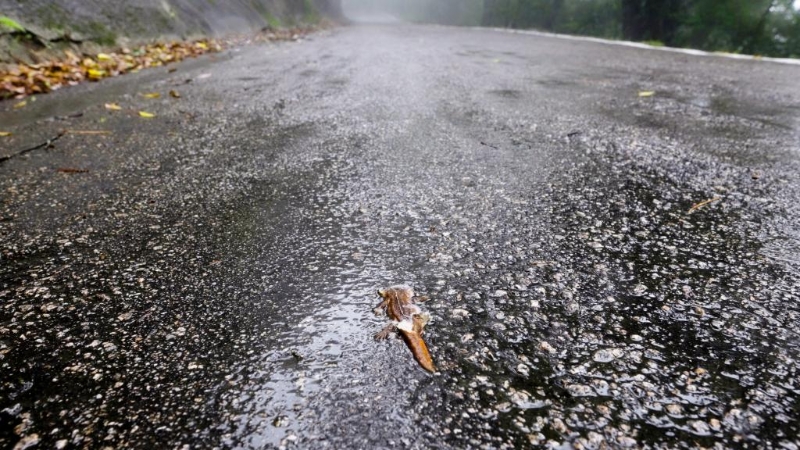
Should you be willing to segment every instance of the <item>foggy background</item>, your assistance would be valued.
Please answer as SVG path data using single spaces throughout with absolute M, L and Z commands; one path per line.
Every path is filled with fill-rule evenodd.
M 450 25 L 503 27 L 531 29 L 561 33 L 646 42 L 651 44 L 748 54 L 783 57 L 800 57 L 800 0 L 456 0 L 343 0 L 343 8 L 347 16 L 357 21 L 388 21 L 393 20 Z

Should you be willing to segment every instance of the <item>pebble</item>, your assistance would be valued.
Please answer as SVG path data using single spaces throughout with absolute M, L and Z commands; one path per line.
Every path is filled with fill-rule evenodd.
M 13 450 L 25 450 L 38 445 L 40 441 L 39 434 L 31 434 L 21 438 L 13 448 Z
M 465 309 L 457 308 L 455 308 L 451 310 L 451 316 L 455 318 L 466 318 L 470 316 L 470 312 Z
M 611 362 L 621 356 L 622 356 L 623 352 L 621 349 L 615 348 L 610 349 L 602 349 L 595 352 L 592 359 L 596 362 L 605 363 Z
M 549 343 L 545 341 L 541 341 L 539 344 L 539 349 L 548 353 L 552 354 L 556 353 L 556 349 L 549 344 Z

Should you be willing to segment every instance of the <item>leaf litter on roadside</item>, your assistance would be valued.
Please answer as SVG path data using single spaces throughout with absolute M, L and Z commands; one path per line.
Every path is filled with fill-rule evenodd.
M 293 41 L 331 24 L 319 26 L 300 27 L 266 31 L 256 34 L 244 34 L 229 36 L 224 39 L 205 39 L 190 41 L 152 43 L 134 48 L 123 47 L 113 52 L 108 51 L 91 55 L 78 54 L 65 50 L 63 58 L 36 64 L 18 64 L 5 71 L 0 71 L 0 100 L 10 98 L 20 98 L 35 94 L 48 92 L 85 81 L 98 81 L 102 79 L 153 67 L 159 67 L 188 58 L 221 51 L 225 47 L 272 41 Z M 210 74 L 202 74 L 198 79 L 210 76 Z M 169 72 L 174 72 L 176 68 L 170 68 Z
M 99 53 L 93 56 L 78 55 L 66 50 L 64 59 L 36 64 L 19 64 L 4 72 L 0 72 L 0 98 L 18 97 L 51 91 L 66 86 L 74 85 L 86 80 L 97 81 L 101 79 L 152 67 L 157 67 L 207 53 L 222 51 L 222 46 L 219 41 L 210 39 L 190 42 L 159 43 L 146 45 L 133 49 L 123 48 L 116 52 L 106 53 Z

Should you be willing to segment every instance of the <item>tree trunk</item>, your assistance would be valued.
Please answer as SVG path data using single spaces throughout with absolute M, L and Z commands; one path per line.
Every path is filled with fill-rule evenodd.
M 622 22 L 623 38 L 634 41 L 655 40 L 668 44 L 672 42 L 679 25 L 679 18 L 684 6 L 684 0 L 622 0 Z
M 624 40 L 639 41 L 643 40 L 644 33 L 643 8 L 643 0 L 622 0 L 621 4 L 622 18 L 622 31 Z

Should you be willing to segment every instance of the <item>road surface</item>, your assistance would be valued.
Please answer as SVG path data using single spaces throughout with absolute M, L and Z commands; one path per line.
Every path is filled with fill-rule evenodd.
M 563 448 L 684 447 L 797 448 L 800 444 L 800 281 L 800 146 L 800 66 L 689 55 L 497 31 L 395 24 L 338 28 L 294 43 L 249 45 L 208 58 L 54 92 L 15 110 L 11 101 L 0 105 L 3 156 L 69 132 L 47 147 L 11 158 L 0 167 L 0 448 L 521 448 L 538 445 Z M 425 334 L 439 373 L 430 375 L 417 365 L 400 339 L 372 340 L 387 319 L 373 316 L 378 288 L 405 282 L 432 299 L 423 306 L 434 317 Z M 119 103 L 123 111 L 107 111 L 105 103 Z

